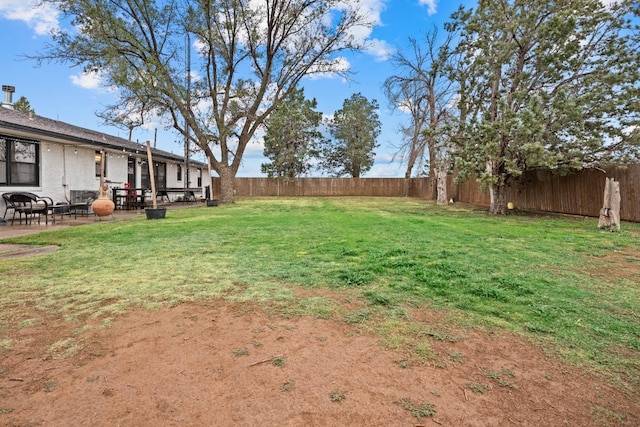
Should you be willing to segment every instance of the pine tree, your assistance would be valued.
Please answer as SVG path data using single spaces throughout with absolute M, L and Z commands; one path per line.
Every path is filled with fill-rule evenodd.
M 35 111 L 31 106 L 30 102 L 28 100 L 25 96 L 21 96 L 18 100 L 18 101 L 14 103 L 14 109 L 16 110 L 25 112 L 30 113 L 35 113 Z
M 460 90 L 460 114 L 462 125 L 457 144 L 456 165 L 463 179 L 476 175 L 491 192 L 491 213 L 502 214 L 506 211 L 505 189 L 530 169 L 549 168 L 560 173 L 602 165 L 612 161 L 629 161 L 638 155 L 638 147 L 633 145 L 630 130 L 639 124 L 640 86 L 640 40 L 629 18 L 638 13 L 632 1 L 622 0 L 605 7 L 599 0 L 480 0 L 477 10 L 459 9 L 447 29 L 460 32 L 461 36 L 457 51 L 465 57 L 456 71 Z
M 271 162 L 261 164 L 261 171 L 271 177 L 283 177 L 291 179 L 305 175 L 313 167 L 312 160 L 319 156 L 318 146 L 322 136 L 318 129 L 322 120 L 322 113 L 316 111 L 317 103 L 315 99 L 307 100 L 304 96 L 304 89 L 297 89 L 291 93 L 265 121 L 265 125 L 267 129 L 264 139 L 265 146 L 264 154 Z
M 381 130 L 381 125 L 378 114 L 378 104 L 375 99 L 370 101 L 359 92 L 344 101 L 342 109 L 336 111 L 328 125 L 333 139 L 326 141 L 323 151 L 322 167 L 334 176 L 348 176 L 357 178 L 369 171 L 373 165 L 375 154 L 373 150 L 378 146 L 376 140 Z

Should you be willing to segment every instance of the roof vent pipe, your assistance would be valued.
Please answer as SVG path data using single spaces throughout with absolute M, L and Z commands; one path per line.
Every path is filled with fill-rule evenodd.
M 13 86 L 8 85 L 4 85 L 3 84 L 2 89 L 4 93 L 4 101 L 1 106 L 9 109 L 13 109 L 14 107 L 12 99 L 12 96 L 15 91 L 15 87 Z

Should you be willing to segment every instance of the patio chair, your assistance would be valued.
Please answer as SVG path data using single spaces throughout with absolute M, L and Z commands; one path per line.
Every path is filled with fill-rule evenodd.
M 22 220 L 22 216 L 26 210 L 25 205 L 32 203 L 30 198 L 26 201 L 22 201 L 21 195 L 27 195 L 30 193 L 13 192 L 9 192 L 2 195 L 5 205 L 4 217 L 7 218 L 7 212 L 11 210 L 12 212 L 11 223 L 13 224 L 16 215 L 18 213 L 20 224 Z
M 35 194 L 26 192 L 14 192 L 12 193 L 8 193 L 8 197 L 5 199 L 7 203 L 7 209 L 13 209 L 13 213 L 11 223 L 13 225 L 17 213 L 20 225 L 22 222 L 22 218 L 24 215 L 25 223 L 30 224 L 34 217 L 38 216 L 38 223 L 40 223 L 41 216 L 45 215 L 45 222 L 48 226 L 48 217 L 50 213 L 55 224 L 55 217 L 53 214 L 53 202 L 51 198 L 39 196 Z
M 189 190 L 185 190 L 184 193 L 183 203 L 194 203 L 197 201 L 195 195 L 194 191 Z
M 13 193 L 9 192 L 7 193 L 3 193 L 2 196 L 5 206 L 5 211 L 3 215 L 3 216 L 6 220 L 7 217 L 7 212 L 10 210 L 14 210 L 14 206 L 9 197 L 9 195 Z
M 74 197 L 69 204 L 69 213 L 73 213 L 76 219 L 79 212 L 83 216 L 88 215 L 91 211 L 91 206 L 94 200 L 98 198 L 97 192 L 93 191 L 87 191 L 82 193 L 79 197 Z

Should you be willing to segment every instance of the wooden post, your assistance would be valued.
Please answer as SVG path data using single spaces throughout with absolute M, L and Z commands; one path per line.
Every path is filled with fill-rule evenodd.
M 101 162 L 100 167 L 100 188 L 102 188 L 104 184 L 105 166 L 105 157 L 106 153 L 103 149 L 100 152 L 100 158 Z
M 214 199 L 213 191 L 214 191 L 213 187 L 212 168 L 211 163 L 211 159 L 207 158 L 208 168 L 208 180 L 210 189 L 209 194 L 209 199 L 212 200 Z
M 153 209 L 157 209 L 156 191 L 155 178 L 155 174 L 154 169 L 151 149 L 150 145 L 150 141 L 147 140 L 146 144 L 147 148 L 147 152 L 149 172 L 151 184 L 152 198 L 153 205 Z

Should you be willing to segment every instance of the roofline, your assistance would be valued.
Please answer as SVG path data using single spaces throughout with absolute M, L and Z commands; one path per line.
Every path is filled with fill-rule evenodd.
M 124 140 L 126 143 L 139 146 L 139 147 L 128 146 L 124 144 L 120 145 L 92 139 L 83 138 L 58 132 L 51 131 L 9 122 L 0 119 L 0 130 L 5 129 L 24 133 L 27 138 L 30 135 L 34 135 L 51 138 L 57 140 L 62 144 L 69 143 L 77 143 L 74 145 L 82 145 L 86 146 L 99 147 L 132 154 L 139 154 L 146 155 L 146 146 L 136 142 Z M 181 156 L 161 150 L 155 148 L 151 148 L 154 157 L 177 162 L 184 162 L 185 158 Z M 190 160 L 190 165 L 195 167 L 204 168 L 208 168 L 208 164 L 198 161 Z M 76 126 L 65 123 L 68 126 Z M 69 146 L 75 144 L 65 144 Z M 85 130 L 95 132 L 88 129 Z M 110 134 L 110 138 L 114 138 Z

